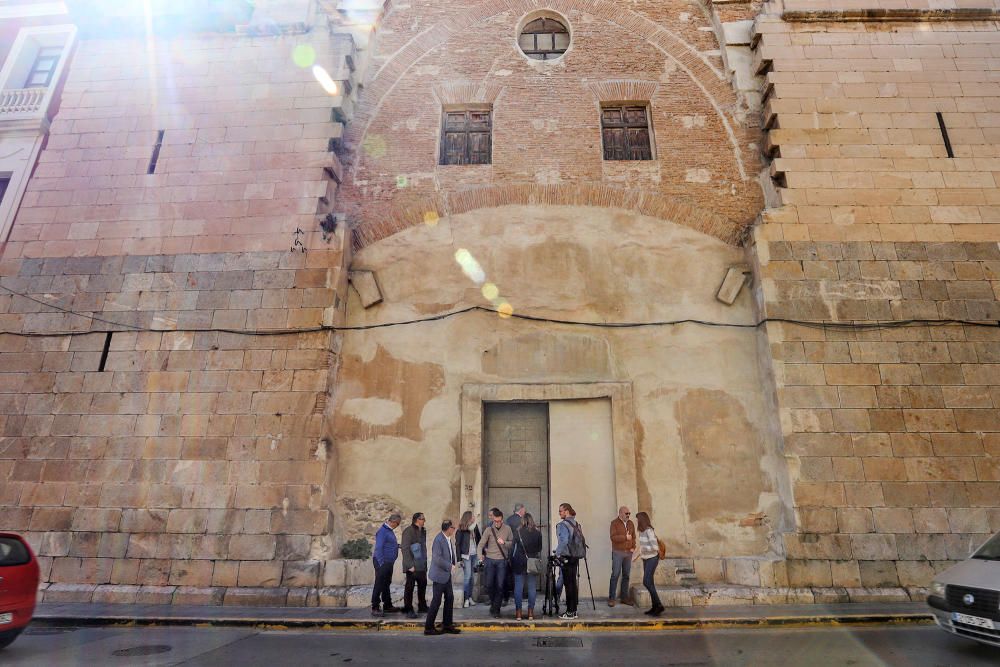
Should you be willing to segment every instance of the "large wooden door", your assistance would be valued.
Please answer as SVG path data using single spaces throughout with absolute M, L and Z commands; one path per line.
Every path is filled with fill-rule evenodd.
M 484 450 L 485 482 L 484 497 L 487 503 L 482 513 L 484 518 L 490 508 L 497 507 L 508 517 L 516 503 L 523 503 L 540 527 L 543 537 L 543 555 L 549 548 L 548 420 L 548 403 L 486 403 L 484 407 Z

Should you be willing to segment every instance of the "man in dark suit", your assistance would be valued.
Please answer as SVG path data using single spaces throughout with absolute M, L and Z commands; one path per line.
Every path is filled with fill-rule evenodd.
M 441 532 L 435 537 L 432 547 L 432 558 L 428 574 L 433 586 L 433 597 L 426 618 L 424 635 L 459 634 L 460 630 L 453 625 L 454 594 L 452 587 L 452 575 L 457 562 L 455 547 L 452 541 L 456 528 L 451 520 L 444 520 L 441 526 Z M 444 597 L 443 625 L 441 629 L 435 628 L 435 619 Z

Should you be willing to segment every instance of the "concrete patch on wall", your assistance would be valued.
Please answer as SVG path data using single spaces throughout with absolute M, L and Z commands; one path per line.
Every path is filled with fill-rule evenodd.
M 751 550 L 765 551 L 768 545 L 768 528 L 761 522 L 757 525 L 745 525 L 745 518 L 760 511 L 760 496 L 773 492 L 772 483 L 760 466 L 766 450 L 758 432 L 752 425 L 741 402 L 722 391 L 697 389 L 688 392 L 678 401 L 676 409 L 684 458 L 687 484 L 686 503 L 691 532 L 688 537 L 696 542 L 740 541 Z
M 611 354 L 607 340 L 597 336 L 563 333 L 556 335 L 535 333 L 502 340 L 495 346 L 484 351 L 482 367 L 486 373 L 514 378 L 545 377 L 553 381 L 557 379 L 587 377 L 610 377 L 612 365 Z
M 346 400 L 341 408 L 344 414 L 357 420 L 374 426 L 387 426 L 396 423 L 403 415 L 403 405 L 399 402 L 375 397 L 371 398 L 358 398 Z

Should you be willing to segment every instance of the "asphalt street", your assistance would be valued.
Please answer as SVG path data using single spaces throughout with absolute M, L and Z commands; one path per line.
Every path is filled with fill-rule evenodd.
M 948 635 L 931 625 L 886 626 L 694 631 L 557 633 L 517 632 L 513 633 L 467 632 L 460 636 L 426 637 L 416 632 L 358 631 L 260 631 L 251 629 L 182 627 L 178 628 L 32 628 L 0 655 L 0 665 L 102 665 L 154 665 L 327 666 L 342 664 L 507 666 L 512 665 L 645 665 L 697 667 L 712 665 L 791 665 L 860 667 L 890 665 L 950 667 L 1000 665 L 1000 649 L 981 646 Z

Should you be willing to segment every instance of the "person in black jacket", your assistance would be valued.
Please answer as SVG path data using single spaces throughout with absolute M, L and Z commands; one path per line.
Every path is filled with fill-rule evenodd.
M 423 513 L 417 512 L 412 517 L 411 525 L 403 531 L 401 545 L 403 569 L 405 573 L 404 602 L 404 611 L 409 618 L 417 618 L 417 613 L 426 614 L 428 609 L 426 598 L 428 559 L 426 540 L 425 517 Z M 418 592 L 418 607 L 415 612 L 413 605 L 413 596 L 415 584 Z
M 542 535 L 530 513 L 526 513 L 515 535 L 515 541 L 511 558 L 514 580 L 513 592 L 516 612 L 515 619 L 522 620 L 522 606 L 524 589 L 526 586 L 528 598 L 527 618 L 533 621 L 536 599 L 538 571 L 542 548 Z
M 471 511 L 466 511 L 462 516 L 456 536 L 456 548 L 464 572 L 463 589 L 463 607 L 470 607 L 476 604 L 473 598 L 473 576 L 478 562 L 477 547 L 482 538 L 482 534 L 476 521 L 476 515 Z

